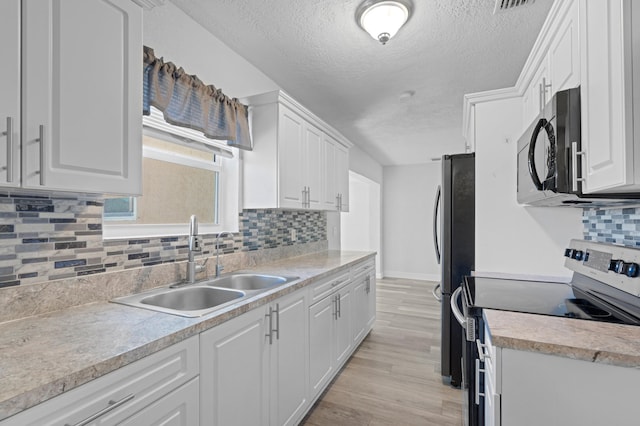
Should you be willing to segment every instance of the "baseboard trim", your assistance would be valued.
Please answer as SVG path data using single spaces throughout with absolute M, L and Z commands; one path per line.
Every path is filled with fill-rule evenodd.
M 405 279 L 422 280 L 440 282 L 440 274 L 430 274 L 416 273 L 412 273 L 397 271 L 384 271 L 384 278 L 398 278 Z

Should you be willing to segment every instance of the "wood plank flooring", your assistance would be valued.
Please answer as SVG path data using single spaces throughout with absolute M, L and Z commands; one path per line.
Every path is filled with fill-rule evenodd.
M 440 304 L 431 296 L 434 282 L 397 279 L 377 279 L 377 319 L 372 331 L 308 414 L 301 424 L 306 426 L 393 425 L 411 426 L 416 425 L 458 426 L 462 424 L 462 392 L 442 383 L 440 372 Z

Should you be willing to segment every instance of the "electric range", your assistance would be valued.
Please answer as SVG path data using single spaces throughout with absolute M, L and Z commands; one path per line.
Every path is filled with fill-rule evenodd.
M 465 377 L 475 377 L 479 359 L 478 346 L 484 343 L 484 328 L 482 309 L 503 310 L 593 321 L 609 322 L 630 325 L 640 325 L 640 250 L 632 248 L 572 239 L 569 247 L 564 251 L 565 267 L 574 272 L 570 282 L 552 282 L 501 278 L 486 276 L 468 276 L 456 294 L 452 296 L 452 310 L 463 328 L 464 340 L 462 366 Z M 465 401 L 466 415 L 465 424 L 476 426 L 484 425 L 484 410 L 476 395 L 483 395 L 483 384 L 463 378 L 466 394 Z

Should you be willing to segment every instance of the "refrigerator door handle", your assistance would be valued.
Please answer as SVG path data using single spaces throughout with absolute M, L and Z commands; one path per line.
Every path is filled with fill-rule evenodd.
M 453 315 L 463 328 L 466 329 L 466 321 L 464 316 L 459 309 L 457 302 L 460 297 L 462 291 L 462 287 L 458 287 L 452 294 L 450 301 L 450 304 Z
M 432 294 L 435 299 L 439 302 L 441 302 L 442 299 L 441 294 L 439 290 L 441 288 L 441 284 L 439 282 L 434 288 L 432 291 Z
M 433 218 L 433 239 L 437 262 L 439 264 L 441 263 L 441 259 L 440 244 L 438 240 L 438 216 L 439 208 L 441 197 L 441 187 L 442 186 L 438 185 L 435 199 L 434 203 Z

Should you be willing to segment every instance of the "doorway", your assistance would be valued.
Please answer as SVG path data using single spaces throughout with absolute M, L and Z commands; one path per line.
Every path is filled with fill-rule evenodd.
M 376 275 L 382 278 L 381 239 L 381 191 L 380 184 L 362 175 L 349 170 L 349 212 L 342 212 L 340 219 L 341 227 L 340 234 L 341 238 L 340 245 L 342 250 L 371 251 L 377 252 L 376 261 Z

